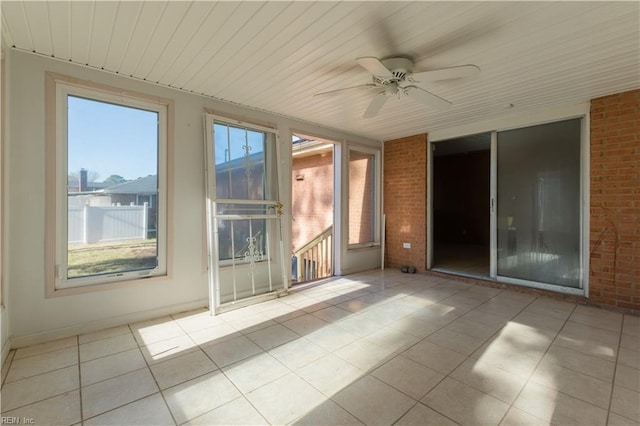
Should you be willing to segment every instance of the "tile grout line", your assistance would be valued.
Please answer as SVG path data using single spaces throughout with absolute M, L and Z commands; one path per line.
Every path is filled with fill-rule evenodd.
M 36 374 L 29 376 L 23 377 L 4 384 L 3 386 L 8 385 L 30 379 L 45 375 L 53 372 L 62 370 L 73 367 L 75 365 L 73 364 L 78 364 L 80 363 L 73 363 L 62 367 L 56 368 Z M 47 399 L 49 398 L 44 398 Z
M 467 360 L 469 356 L 465 354 L 465 358 L 448 373 L 443 375 L 443 377 L 428 391 L 420 398 L 416 400 L 411 396 L 407 394 L 403 391 L 388 383 L 372 375 L 371 373 L 402 354 L 424 341 L 431 335 L 445 327 L 452 322 L 462 317 L 464 314 L 460 315 L 462 316 L 453 319 L 449 323 L 445 324 L 434 332 L 423 338 L 414 344 L 395 354 L 389 359 L 369 370 L 364 372 L 364 375 L 357 379 L 360 380 L 366 376 L 370 376 L 374 379 L 378 380 L 395 390 L 415 401 L 415 403 L 399 416 L 393 423 L 394 424 L 398 422 L 404 416 L 415 407 L 419 404 L 426 405 L 421 403 L 421 399 L 423 398 L 447 378 L 450 374 Z M 458 291 L 445 298 L 426 306 L 430 306 L 439 303 L 448 298 L 468 290 L 469 288 Z M 329 399 L 344 409 L 355 417 L 359 419 L 355 414 L 350 412 L 347 408 L 339 404 L 339 402 L 334 400 L 332 396 L 329 396 Z M 455 423 L 460 424 L 444 414 L 431 407 L 427 407 L 429 408 Z M 484 302 L 467 312 L 469 312 L 501 294 L 501 292 L 490 298 Z M 416 361 L 413 361 L 424 367 L 434 371 L 442 375 L 442 373 L 428 366 L 426 366 Z M 337 355 L 333 355 L 352 365 L 352 363 Z M 412 314 L 409 314 L 396 320 L 397 321 Z M 360 339 L 366 339 L 366 336 L 358 338 Z M 489 340 L 493 335 L 486 339 Z M 407 296 L 418 293 L 416 292 Z M 311 383 L 311 387 L 315 387 Z M 432 344 L 439 346 L 434 343 Z
M 370 369 L 365 371 L 348 360 L 345 359 L 333 353 L 340 348 L 331 351 L 327 350 L 327 355 L 332 355 L 363 372 L 357 379 L 352 382 L 353 383 L 363 379 L 364 377 L 369 376 L 374 379 L 377 380 L 415 401 L 408 410 L 402 413 L 394 422 L 395 423 L 400 419 L 417 404 L 420 402 L 411 396 L 382 380 L 375 377 L 371 373 L 393 359 L 401 355 L 402 352 L 396 353 L 390 358 L 381 363 L 376 365 Z M 303 367 L 300 367 L 296 370 L 291 370 L 295 375 L 313 388 L 330 401 L 343 409 L 348 413 L 358 420 L 362 420 L 354 413 L 353 413 L 343 406 L 337 401 L 333 399 L 335 395 L 344 389 L 344 388 L 332 395 L 327 395 L 311 383 L 305 378 L 300 375 L 297 371 Z M 366 336 L 373 333 L 370 333 L 364 336 L 354 336 L 358 338 L 355 341 L 343 346 L 344 347 L 361 340 L 366 340 Z M 345 309 L 345 311 L 350 313 L 350 315 L 358 315 L 360 312 L 352 312 Z M 292 423 L 302 418 L 307 413 L 305 413 L 293 420 Z M 306 339 L 307 336 L 301 335 L 301 338 Z M 336 305 L 330 305 L 342 309 Z M 332 321 L 329 325 L 335 325 Z M 397 286 L 404 285 L 405 284 L 401 284 Z M 324 321 L 321 317 L 319 319 Z M 313 360 L 309 363 L 315 362 Z M 395 321 L 401 320 L 400 318 Z M 371 343 L 375 345 L 372 341 Z
M 426 340 L 434 334 L 439 331 L 443 329 L 457 320 L 463 318 L 467 314 L 472 311 L 487 303 L 504 292 L 504 290 L 499 293 L 460 315 L 460 316 L 454 318 L 431 333 L 430 333 L 419 341 L 413 345 L 407 348 L 404 352 L 408 351 L 410 349 Z M 457 365 L 454 369 L 455 370 L 475 352 L 481 345 L 472 352 L 471 354 L 467 355 L 445 347 L 440 345 L 435 342 L 430 341 L 428 342 L 437 346 L 460 354 L 466 357 L 464 361 Z M 497 334 L 507 325 L 505 323 L 502 327 L 485 339 L 485 343 L 495 336 Z M 452 295 L 433 303 L 434 305 L 444 301 L 444 300 L 457 294 L 460 292 L 452 294 Z M 523 310 L 531 303 L 536 299 L 534 299 L 517 313 L 519 314 Z M 460 332 L 462 334 L 468 334 Z M 451 372 L 446 375 L 448 376 Z M 518 315 L 516 314 L 514 317 Z
M 4 388 L 5 384 L 17 383 L 21 381 L 44 375 L 54 371 L 57 371 L 73 367 L 73 364 L 64 367 L 58 368 L 41 373 L 31 376 L 26 377 L 7 383 L 5 383 L 12 365 L 14 359 L 13 356 L 18 350 L 11 350 L 10 354 L 11 359 L 6 362 L 11 362 L 7 368 L 7 373 L 2 384 L 2 388 Z M 52 395 L 37 401 L 33 401 L 27 404 L 14 407 L 6 411 L 11 411 L 19 409 L 35 404 L 41 403 L 48 400 L 55 398 L 67 393 L 74 391 L 74 389 L 68 391 Z M 80 379 L 79 346 L 77 343 L 78 336 L 74 336 L 76 337 L 76 343 L 78 354 L 78 363 L 77 361 L 79 378 L 78 379 L 78 387 L 80 402 L 80 419 L 82 419 L 82 403 L 80 389 Z M 70 349 L 71 346 L 68 347 L 63 349 Z M 11 355 L 12 351 L 13 355 Z
M 77 335 L 76 338 L 77 354 L 78 376 L 78 385 L 79 399 L 80 421 L 81 425 L 84 425 L 83 403 L 82 392 L 82 380 L 81 365 L 79 335 Z
M 494 398 L 499 401 L 503 402 L 509 406 L 498 423 L 499 425 L 504 419 L 504 418 L 513 406 L 513 403 L 507 403 L 496 397 L 492 395 L 490 395 L 486 392 L 473 386 L 466 383 L 463 383 L 451 376 L 451 374 L 465 362 L 470 359 L 472 354 L 476 352 L 479 347 L 475 350 L 453 369 L 447 374 L 445 376 L 439 383 L 430 390 L 427 394 L 431 392 L 437 386 L 441 383 L 447 378 L 450 378 L 455 381 L 471 388 L 477 391 L 487 395 Z M 539 298 L 536 295 L 530 302 L 525 305 L 514 315 L 513 315 L 509 321 L 493 334 L 486 339 L 485 343 L 490 340 L 504 329 L 509 322 L 523 312 L 534 302 Z M 492 297 L 476 307 L 471 310 L 474 310 L 487 303 L 491 300 L 505 292 L 504 288 L 503 291 Z M 428 407 L 431 409 L 448 418 L 449 417 L 432 407 Z M 513 400 L 515 403 L 515 401 L 519 395 L 519 392 Z M 526 386 L 526 382 L 523 387 Z M 523 390 L 521 389 L 520 393 Z M 498 368 L 500 367 L 495 367 Z
M 147 395 L 129 402 L 125 404 L 118 406 L 92 416 L 85 419 L 82 413 L 82 398 L 80 399 L 81 407 L 81 424 L 84 424 L 84 421 L 97 417 L 124 407 L 131 404 L 141 400 L 152 395 Z M 138 371 L 142 370 L 146 367 L 142 367 L 137 369 L 129 371 L 109 377 L 86 386 L 92 386 L 113 379 Z M 102 356 L 85 362 L 90 362 L 133 350 L 137 348 L 140 353 L 140 349 L 137 345 L 136 348 L 127 349 L 127 350 L 108 355 Z M 78 346 L 79 369 L 82 363 L 80 361 L 80 343 Z M 82 390 L 81 375 L 80 378 L 80 398 L 82 395 Z M 97 341 L 109 339 L 109 338 L 95 340 Z M 78 337 L 78 343 L 79 343 L 79 336 Z M 129 324 L 126 325 L 129 327 Z
M 617 368 L 617 361 L 619 354 L 616 355 L 616 361 L 609 361 L 591 354 L 586 354 L 572 348 L 563 347 L 563 348 L 577 352 L 582 355 L 591 357 L 604 362 L 610 362 L 614 364 L 614 369 L 612 381 L 610 382 L 575 369 L 569 366 L 554 364 L 554 365 L 591 378 L 611 384 L 611 391 L 609 399 L 609 405 L 612 400 L 615 377 L 615 372 Z M 545 384 L 537 383 L 533 383 L 569 397 L 585 403 L 596 408 L 607 411 L 607 419 L 609 416 L 609 409 L 602 408 L 602 407 L 584 399 L 557 389 L 552 388 Z M 590 326 L 572 321 L 571 321 L 569 316 L 562 328 L 568 323 L 572 323 L 581 325 Z M 555 337 L 545 353 L 545 356 L 553 343 L 557 339 Z M 622 333 L 620 333 L 619 342 L 621 341 Z M 576 304 L 574 310 L 580 305 Z M 559 335 L 563 328 L 556 334 Z M 607 331 L 611 332 L 611 330 L 603 330 Z
M 77 339 L 74 343 L 67 346 L 62 347 L 41 352 L 19 358 L 16 359 L 14 355 L 14 357 L 15 361 L 28 360 L 26 359 L 32 358 L 37 356 L 48 355 L 53 354 L 51 353 L 70 349 L 79 344 L 77 340 L 78 336 L 77 335 L 75 336 L 69 336 Z M 16 354 L 18 350 L 23 348 L 19 348 L 15 349 Z M 46 344 L 49 342 L 46 342 L 42 344 Z M 29 347 L 31 346 L 27 346 L 25 348 Z
M 613 374 L 611 386 L 611 390 L 608 403 L 606 420 L 606 424 L 609 425 L 609 420 L 611 413 L 611 408 L 613 400 L 613 396 L 615 388 L 616 375 L 617 371 L 620 354 L 621 344 L 624 327 L 624 323 L 625 321 L 626 315 L 623 315 L 622 322 L 621 322 L 617 348 Z
M 453 319 L 436 330 L 423 338 L 414 344 L 410 346 L 401 352 L 397 354 L 392 358 L 379 366 L 376 369 L 380 367 L 388 362 L 398 356 L 402 356 L 402 354 L 406 352 L 415 346 L 426 340 L 430 336 L 448 325 L 462 316 Z M 394 424 L 398 422 L 399 420 L 416 406 L 421 403 L 421 399 L 423 398 L 430 392 L 434 389 L 448 377 L 451 372 L 447 374 L 443 374 L 443 376 L 436 384 L 419 399 L 413 405 L 394 421 Z M 446 299 L 467 290 L 468 289 L 461 290 L 453 294 L 435 302 L 432 304 L 437 304 Z M 412 399 L 413 398 L 402 391 L 389 384 L 382 380 L 376 378 L 387 385 L 398 391 Z M 438 413 L 446 418 L 451 420 L 455 423 L 460 424 L 449 417 L 445 414 L 438 411 L 431 407 L 427 407 Z M 415 362 L 438 373 L 442 374 L 438 371 L 430 367 L 424 365 L 416 361 Z M 465 362 L 468 357 L 467 357 L 456 366 L 452 371 L 458 368 L 461 364 Z M 375 369 L 370 371 L 365 372 L 365 375 L 370 375 L 374 378 L 376 377 L 371 375 L 371 372 L 375 371 Z M 330 397 L 333 402 L 340 405 L 337 401 Z M 348 412 L 349 412 L 346 407 L 341 407 Z M 350 413 L 356 417 L 354 413 Z M 344 360 L 348 363 L 350 361 Z M 426 306 L 431 306 L 430 304 Z M 363 339 L 367 337 L 365 336 Z
M 108 410 L 92 416 L 85 419 L 83 421 L 94 419 L 101 416 L 118 410 L 147 398 L 162 392 L 156 392 L 151 394 L 138 398 L 127 403 L 110 409 Z
M 81 362 L 90 362 L 109 357 L 115 355 L 123 353 L 141 347 L 137 340 L 136 340 L 134 335 L 131 332 L 131 337 L 132 337 L 136 345 L 133 347 L 121 350 L 105 355 L 101 355 L 97 357 L 83 361 Z M 79 346 L 99 342 L 105 340 L 111 339 L 113 337 L 108 337 L 110 338 L 101 339 L 93 342 L 77 345 Z M 121 334 L 123 335 L 115 336 L 116 337 L 124 336 L 127 334 Z M 156 343 L 160 343 L 158 342 L 153 342 Z
M 239 392 L 240 396 L 223 404 L 205 412 L 191 419 L 189 419 L 184 423 L 194 420 L 207 414 L 215 410 L 241 398 L 242 398 L 255 409 L 257 413 L 259 413 L 262 418 L 268 421 L 265 416 L 249 399 L 242 390 L 238 388 L 238 387 L 227 375 L 221 366 L 219 366 L 203 348 L 199 344 L 194 341 L 199 350 L 204 353 L 205 356 L 217 367 L 217 371 L 219 371 L 230 384 Z M 189 337 L 193 341 L 190 335 L 178 323 L 178 325 Z M 238 361 L 239 362 L 244 361 L 251 358 L 256 355 L 251 356 Z M 293 372 L 289 367 L 281 363 L 283 366 Z M 264 384 L 257 389 L 261 387 L 269 384 L 274 381 L 269 382 Z M 248 337 L 241 333 L 240 334 L 251 341 Z M 268 351 L 265 351 L 259 346 L 261 350 L 262 349 L 264 353 L 268 353 Z M 268 355 L 272 356 L 276 361 L 281 362 L 278 360 L 270 354 Z M 238 332 L 236 328 L 228 324 L 231 327 Z M 178 424 L 174 416 L 174 421 L 176 425 Z M 169 410 L 173 418 L 173 414 L 169 408 Z M 224 367 L 235 364 L 232 363 Z M 204 375 L 209 374 L 208 372 Z M 273 381 L 278 380 L 277 378 Z M 164 396 L 161 391 L 162 396 Z
M 135 337 L 131 324 L 127 324 L 137 344 L 137 348 L 145 363 L 147 370 L 153 379 L 155 384 L 162 399 L 175 425 L 178 424 L 176 419 L 173 413 L 168 404 L 160 386 L 146 358 L 145 358 L 140 345 Z M 151 394 L 130 402 L 120 407 L 128 405 L 150 396 L 154 394 Z M 178 327 L 182 328 L 178 323 Z M 192 340 L 190 336 L 188 337 Z M 170 316 L 173 319 L 174 318 Z
M 513 408 L 515 403 L 521 395 L 526 386 L 529 384 L 531 379 L 535 373 L 544 358 L 562 330 L 566 325 L 568 323 L 571 316 L 575 311 L 577 307 L 577 304 L 574 304 L 573 308 L 565 320 L 562 326 L 556 333 L 554 337 L 546 349 L 544 353 L 540 358 L 531 372 L 528 376 L 524 385 L 517 394 L 512 402 L 508 411 Z M 582 400 L 571 395 L 566 394 L 557 390 L 549 388 L 554 391 L 564 394 L 576 399 Z M 539 296 L 531 302 L 528 306 L 540 297 Z M 537 415 L 526 412 L 536 417 Z M 506 413 L 501 420 L 503 422 Z M 590 403 L 589 404 L 595 407 L 596 406 Z M 551 423 L 550 419 L 548 423 Z M 546 387 L 548 386 L 540 385 Z
M 6 373 L 6 374 L 2 379 L 1 388 L 3 388 L 9 375 L 17 350 L 10 350 L 9 355 L 9 359 L 4 362 L 8 362 Z
M 543 359 L 547 352 L 549 347 L 553 344 L 553 339 L 552 341 L 547 349 L 536 366 L 532 371 L 529 376 L 525 381 L 524 384 L 518 393 L 514 397 L 512 402 L 508 404 L 509 406 L 508 408 L 500 419 L 498 424 L 501 424 L 514 406 L 515 403 L 528 383 L 530 378 L 534 373 L 539 363 Z M 541 297 L 536 295 L 536 296 L 511 318 L 515 318 L 522 313 L 537 300 Z M 565 319 L 565 324 L 568 319 L 568 316 L 566 321 Z M 556 333 L 556 337 L 559 332 Z M 573 310 L 575 310 L 575 305 Z

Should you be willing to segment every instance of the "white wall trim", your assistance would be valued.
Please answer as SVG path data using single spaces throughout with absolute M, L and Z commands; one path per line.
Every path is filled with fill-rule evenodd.
M 590 175 L 590 150 L 591 146 L 590 125 L 590 107 L 582 121 L 583 130 L 581 137 L 581 177 L 582 181 L 581 190 L 582 211 L 581 218 L 582 244 L 582 267 L 583 271 L 582 278 L 582 289 L 585 297 L 589 298 L 590 258 L 590 250 L 591 246 L 590 233 L 591 210 L 590 201 L 590 188 L 591 184 Z

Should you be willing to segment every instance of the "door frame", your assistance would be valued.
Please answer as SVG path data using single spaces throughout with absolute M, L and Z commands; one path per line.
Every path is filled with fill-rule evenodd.
M 293 136 L 313 138 L 332 145 L 332 182 L 333 186 L 332 197 L 333 210 L 332 215 L 331 262 L 332 268 L 332 276 L 336 276 L 341 274 L 341 269 L 340 258 L 336 251 L 341 245 L 341 227 L 340 220 L 342 207 L 339 202 L 341 195 L 341 181 L 340 174 L 342 146 L 342 141 L 334 138 L 319 136 L 311 132 L 295 130 L 291 129 L 288 140 L 292 146 Z M 293 228 L 293 211 L 291 208 L 288 226 L 289 230 L 289 240 L 292 241 L 291 237 Z M 289 189 L 290 195 L 290 203 L 293 207 L 293 180 L 291 180 Z M 291 171 L 293 171 L 293 150 L 289 149 L 289 158 Z M 302 281 L 305 283 L 310 281 Z M 297 267 L 300 268 L 300 263 Z

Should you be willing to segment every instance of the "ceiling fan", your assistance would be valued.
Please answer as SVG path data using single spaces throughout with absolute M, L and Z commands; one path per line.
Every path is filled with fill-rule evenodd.
M 473 76 L 479 73 L 480 69 L 474 65 L 465 65 L 418 72 L 413 72 L 413 63 L 410 59 L 402 57 L 394 57 L 381 60 L 374 57 L 361 57 L 356 59 L 357 63 L 372 74 L 372 82 L 365 84 L 317 93 L 313 96 L 330 95 L 365 89 L 375 91 L 376 94 L 363 114 L 363 118 L 371 118 L 376 116 L 389 97 L 395 97 L 399 98 L 407 96 L 412 99 L 430 106 L 440 108 L 449 107 L 452 103 L 424 89 L 418 85 L 435 81 Z

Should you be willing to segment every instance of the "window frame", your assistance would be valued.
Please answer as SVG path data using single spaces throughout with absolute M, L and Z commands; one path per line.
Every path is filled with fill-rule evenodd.
M 380 227 L 381 195 L 381 153 L 380 149 L 353 144 L 349 144 L 346 148 L 346 175 L 347 177 L 345 190 L 346 194 L 346 241 L 348 250 L 354 250 L 375 247 L 379 247 L 381 235 Z M 349 243 L 350 227 L 350 181 L 351 177 L 350 164 L 350 155 L 351 151 L 371 155 L 374 161 L 373 168 L 374 177 L 373 178 L 373 221 L 372 225 L 373 229 L 373 240 L 368 242 L 354 243 Z
M 46 208 L 49 213 L 46 219 L 46 297 L 113 288 L 158 279 L 170 278 L 171 240 L 171 230 L 169 216 L 172 194 L 170 185 L 172 172 L 173 120 L 173 101 L 115 88 L 52 73 L 46 73 L 45 90 L 46 148 Z M 155 112 L 158 114 L 158 171 L 157 266 L 153 269 L 121 272 L 68 279 L 66 273 L 68 246 L 67 239 L 68 213 L 67 206 L 68 130 L 67 103 L 69 95 L 90 100 Z
M 4 186 L 5 181 L 4 177 L 5 145 L 6 119 L 6 114 L 5 112 L 8 108 L 6 93 L 5 51 L 2 48 L 0 51 L 0 309 L 5 308 L 5 291 L 4 287 L 5 281 L 5 268 L 4 264 L 5 250 L 4 238 L 5 232 L 4 222 L 5 216 L 4 211 L 6 207 L 5 196 L 6 192 Z

